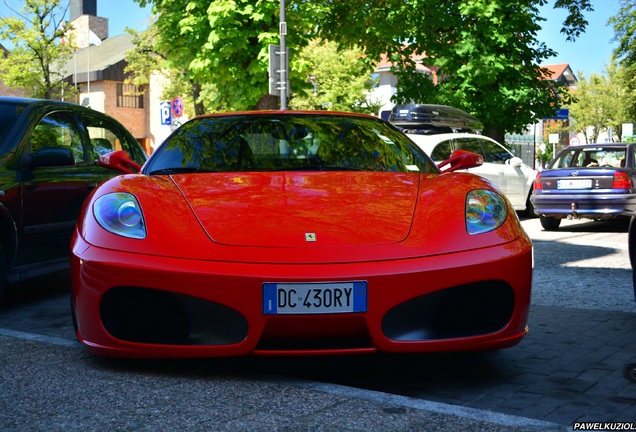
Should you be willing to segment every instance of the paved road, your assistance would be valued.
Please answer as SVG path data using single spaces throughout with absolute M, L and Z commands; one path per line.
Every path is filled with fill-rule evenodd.
M 578 421 L 603 421 L 636 422 L 636 386 L 633 366 L 636 362 L 636 314 L 626 242 L 626 224 L 603 224 L 567 220 L 557 233 L 543 232 L 536 218 L 522 222 L 535 243 L 535 272 L 529 335 L 516 347 L 491 353 L 465 353 L 410 356 L 382 356 L 305 359 L 246 359 L 164 362 L 114 362 L 91 358 L 74 342 L 68 314 L 67 275 L 33 285 L 29 296 L 14 292 L 0 310 L 0 430 L 48 429 L 69 430 L 141 429 L 156 430 L 179 426 L 192 430 L 564 430 Z M 77 415 L 86 417 L 78 423 Z

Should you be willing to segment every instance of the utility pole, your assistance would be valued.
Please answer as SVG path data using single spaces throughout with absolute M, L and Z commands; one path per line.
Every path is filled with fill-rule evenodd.
M 285 13 L 285 0 L 280 0 L 280 22 L 279 26 L 280 38 L 280 45 L 269 45 L 269 95 L 280 96 L 280 110 L 287 110 L 287 102 L 289 94 L 289 79 L 288 81 L 289 58 L 288 51 L 286 47 L 286 33 L 287 33 Z
M 285 0 L 280 0 L 280 23 L 279 27 L 280 37 L 280 61 L 279 65 L 280 73 L 280 110 L 287 110 L 287 101 L 288 91 L 287 87 L 288 79 L 288 75 L 287 66 L 288 64 L 286 44 L 286 32 L 287 34 L 285 8 L 286 10 Z

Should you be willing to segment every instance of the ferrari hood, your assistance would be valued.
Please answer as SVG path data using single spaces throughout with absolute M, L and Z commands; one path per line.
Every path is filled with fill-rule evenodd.
M 263 247 L 313 247 L 387 244 L 400 242 L 408 236 L 414 214 L 418 193 L 419 175 L 414 173 L 360 172 L 319 172 L 301 173 L 279 172 L 229 173 L 174 175 L 172 179 L 180 191 L 210 239 L 220 244 L 238 246 Z

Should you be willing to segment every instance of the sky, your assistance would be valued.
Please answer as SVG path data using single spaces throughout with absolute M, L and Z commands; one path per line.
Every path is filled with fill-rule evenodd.
M 540 9 L 540 13 L 547 21 L 540 22 L 543 28 L 537 35 L 539 40 L 546 43 L 549 47 L 558 52 L 558 56 L 546 60 L 543 64 L 558 64 L 567 63 L 580 80 L 579 71 L 587 78 L 593 73 L 601 75 L 609 61 L 612 51 L 618 44 L 613 42 L 614 32 L 613 27 L 607 25 L 608 19 L 617 13 L 620 8 L 620 0 L 592 0 L 593 12 L 584 14 L 588 24 L 586 32 L 573 42 L 567 42 L 564 35 L 559 32 L 567 14 L 563 9 L 553 10 L 554 0 L 550 0 L 546 6 Z
M 144 30 L 147 26 L 147 21 L 151 14 L 151 7 L 141 8 L 138 3 L 131 0 L 97 0 L 97 16 L 109 19 L 109 35 L 113 36 L 124 34 L 126 26 L 137 30 Z M 6 16 L 15 15 L 10 9 L 20 11 L 23 4 L 23 0 L 0 0 L 0 16 Z M 69 3 L 69 0 L 62 0 L 61 4 L 65 6 Z M 68 21 L 68 13 L 66 18 Z
M 584 15 L 589 23 L 585 33 L 574 42 L 567 42 L 564 35 L 559 32 L 566 15 L 565 11 L 561 9 L 555 11 L 552 7 L 555 0 L 549 0 L 547 5 L 540 9 L 541 15 L 548 20 L 542 23 L 543 29 L 537 35 L 539 40 L 547 43 L 549 47 L 558 52 L 557 56 L 546 60 L 543 65 L 567 63 L 578 78 L 581 71 L 587 78 L 591 73 L 602 74 L 608 63 L 612 50 L 617 44 L 611 41 L 614 35 L 613 28 L 607 25 L 607 20 L 619 10 L 620 0 L 591 0 L 595 11 Z M 147 21 L 151 14 L 151 7 L 142 8 L 132 0 L 97 0 L 97 15 L 109 19 L 109 34 L 113 36 L 123 34 L 126 27 L 141 30 L 146 29 Z M 23 0 L 0 0 L 0 16 L 6 16 L 12 14 L 7 4 L 11 5 L 13 9 L 20 10 Z

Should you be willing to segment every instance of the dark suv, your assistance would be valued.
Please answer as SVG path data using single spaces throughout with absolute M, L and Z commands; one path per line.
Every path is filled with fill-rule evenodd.
M 97 165 L 99 155 L 115 150 L 126 150 L 135 162 L 143 165 L 147 155 L 132 135 L 118 122 L 105 114 L 74 104 L 58 101 L 21 98 L 0 97 L 0 296 L 7 284 L 68 269 L 70 236 L 85 198 L 101 182 L 120 173 Z

